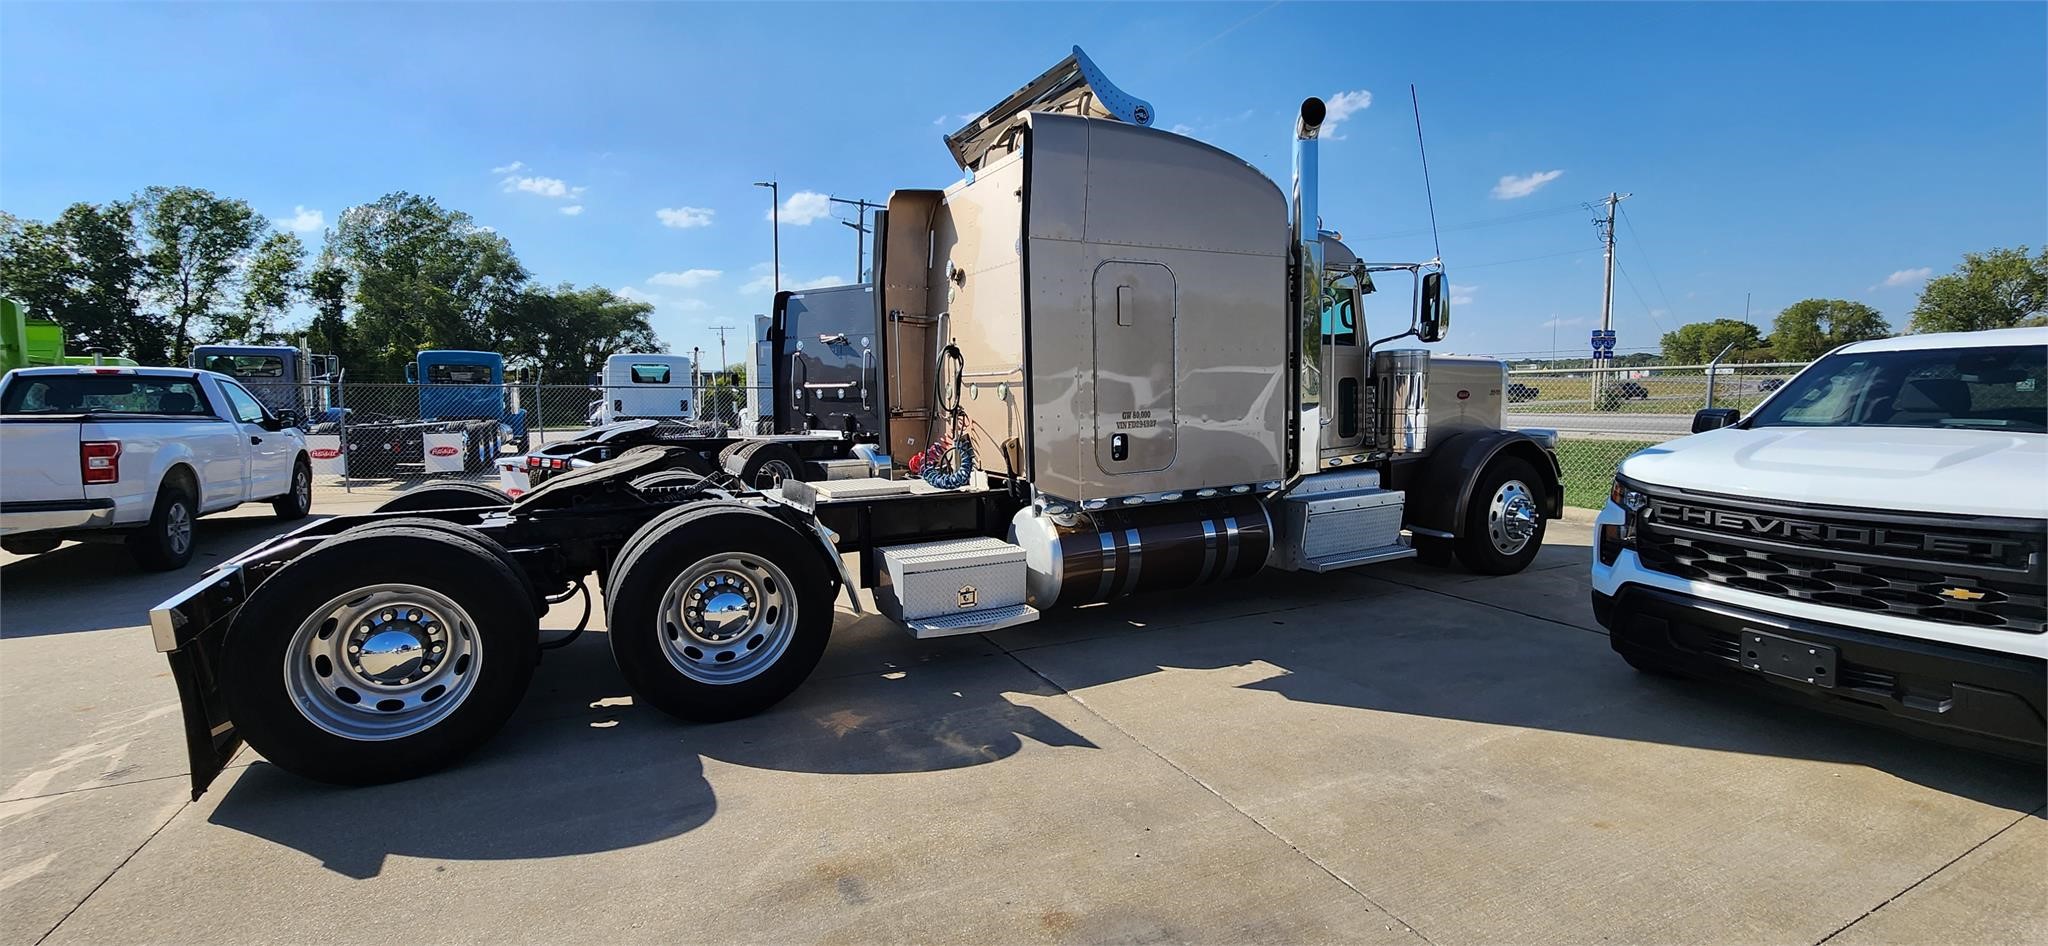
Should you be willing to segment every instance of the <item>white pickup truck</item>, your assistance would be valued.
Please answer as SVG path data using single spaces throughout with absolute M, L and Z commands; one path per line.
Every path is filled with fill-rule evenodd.
M 15 369 L 0 380 L 0 547 L 22 555 L 48 551 L 66 539 L 124 538 L 140 566 L 161 571 L 183 567 L 194 555 L 193 519 L 251 501 L 269 501 L 281 519 L 304 518 L 311 507 L 311 468 L 297 417 L 273 413 L 234 380 L 213 372 L 187 369 L 83 366 Z
M 2048 693 L 2048 571 L 2048 327 L 1911 336 L 1846 345 L 1814 362 L 1744 418 L 1727 409 L 1700 411 L 1692 436 L 1646 449 L 1623 461 L 1598 525 L 1592 575 L 1593 607 L 1617 653 L 1640 670 L 1717 678 L 1805 698 L 1839 712 L 2037 761 L 2042 758 Z

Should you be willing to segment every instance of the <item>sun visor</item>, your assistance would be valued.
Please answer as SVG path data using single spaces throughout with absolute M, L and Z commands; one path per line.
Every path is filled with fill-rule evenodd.
M 1056 112 L 1111 119 L 1143 126 L 1153 125 L 1154 113 L 1149 103 L 1126 94 L 1112 84 L 1077 45 L 1069 56 L 944 139 L 957 164 L 965 171 L 977 170 L 990 156 L 1002 156 L 1016 148 L 1009 141 L 1017 125 L 1013 120 L 1025 112 Z

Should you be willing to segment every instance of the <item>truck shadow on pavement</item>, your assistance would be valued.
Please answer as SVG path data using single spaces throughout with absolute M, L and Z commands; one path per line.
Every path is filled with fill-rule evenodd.
M 1242 752 L 1315 756 L 1335 745 L 1357 758 L 1320 762 L 1341 771 L 1372 758 L 1387 766 L 1484 765 L 1489 745 L 1511 737 L 1539 755 L 1612 755 L 1616 766 L 1664 765 L 1708 779 L 1743 779 L 1756 768 L 1728 764 L 1714 754 L 1800 759 L 1867 767 L 1936 790 L 2024 813 L 2041 807 L 2040 769 L 1925 742 L 1704 684 L 1645 677 L 1625 667 L 1596 632 L 1366 576 L 1277 576 L 1261 583 L 1118 602 L 1069 614 L 1036 637 L 1020 632 L 916 642 L 878 619 L 843 616 L 819 672 L 787 701 L 758 717 L 714 725 L 688 725 L 632 704 L 599 631 L 547 656 L 519 714 L 494 741 L 444 772 L 394 785 L 345 790 L 310 783 L 261 763 L 223 777 L 209 822 L 304 852 L 346 877 L 376 877 L 389 855 L 463 860 L 558 857 L 644 845 L 682 835 L 710 823 L 721 805 L 705 772 L 715 762 L 721 787 L 745 807 L 751 798 L 812 793 L 830 805 L 835 782 L 803 776 L 934 772 L 1000 763 L 1034 743 L 1060 750 L 1098 747 L 1036 706 L 1057 705 L 1125 731 L 1156 753 L 1203 756 L 1237 738 Z M 1624 781 L 1584 785 L 1587 793 L 1635 790 Z
M 150 608 L 198 580 L 206 570 L 267 539 L 318 519 L 283 522 L 267 515 L 203 517 L 196 522 L 194 559 L 182 569 L 160 572 L 140 570 L 121 541 L 71 543 L 40 555 L 14 557 L 0 568 L 0 586 L 5 596 L 4 619 L 0 619 L 0 637 L 17 638 L 147 625 Z

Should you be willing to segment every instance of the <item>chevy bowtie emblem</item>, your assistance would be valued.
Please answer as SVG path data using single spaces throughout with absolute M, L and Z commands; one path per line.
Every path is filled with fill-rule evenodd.
M 1940 590 L 1938 595 L 1958 601 L 1973 601 L 1980 600 L 1986 597 L 1985 593 L 1972 590 L 1967 588 L 1957 587 Z

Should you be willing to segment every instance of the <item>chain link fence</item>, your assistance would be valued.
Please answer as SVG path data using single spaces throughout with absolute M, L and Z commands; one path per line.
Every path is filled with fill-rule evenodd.
M 1555 428 L 1559 437 L 1558 451 L 1568 505 L 1597 509 L 1605 500 L 1617 463 L 1642 448 L 1690 434 L 1693 413 L 1708 406 L 1733 408 L 1746 413 L 1808 364 L 1804 362 L 1630 367 L 1626 368 L 1518 369 L 1509 372 L 1507 419 L 1509 428 Z
M 427 482 L 458 480 L 495 485 L 500 463 L 604 423 L 642 418 L 664 421 L 679 429 L 714 436 L 756 427 L 757 403 L 766 403 L 768 391 L 727 384 L 687 385 L 601 385 L 353 383 L 345 379 L 305 383 L 242 379 L 241 383 L 275 412 L 292 412 L 306 436 L 317 489 L 369 494 L 396 493 Z

